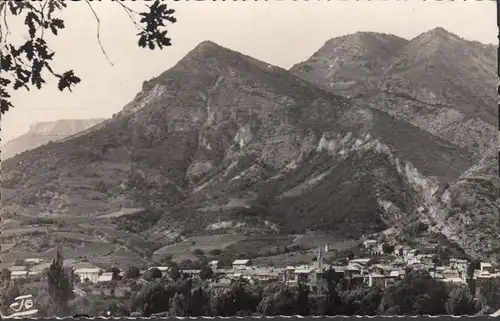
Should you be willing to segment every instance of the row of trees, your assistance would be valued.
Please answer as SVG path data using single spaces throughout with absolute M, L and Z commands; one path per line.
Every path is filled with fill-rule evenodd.
M 490 313 L 500 309 L 500 279 L 485 280 L 477 285 L 479 295 L 476 298 L 466 285 L 444 283 L 434 279 L 425 271 L 409 271 L 403 279 L 386 288 L 356 285 L 333 270 L 326 271 L 319 293 L 309 293 L 308 280 L 300 278 L 296 287 L 288 287 L 283 284 L 249 284 L 244 280 L 236 281 L 228 287 L 211 286 L 208 280 L 214 276 L 210 268 L 204 267 L 202 273 L 202 280 L 194 280 L 182 274 L 175 264 L 168 275 L 162 275 L 159 270 L 151 269 L 144 277 L 148 282 L 138 281 L 140 274 L 138 268 L 128 268 L 122 280 L 117 269 L 113 269 L 113 279 L 108 286 L 110 290 L 107 295 L 103 288 L 99 294 L 93 294 L 91 290 L 84 296 L 75 296 L 73 292 L 74 284 L 78 282 L 71 269 L 64 267 L 62 257 L 59 252 L 40 282 L 30 282 L 26 280 L 8 280 L 2 276 L 2 308 L 10 305 L 16 296 L 29 293 L 34 295 L 36 307 L 40 310 L 40 316 L 65 316 L 77 314 L 96 315 L 109 312 L 115 316 L 128 316 L 134 313 L 146 316 L 159 313 L 172 316 L 294 315 L 416 315 L 424 314 L 435 315 L 449 314 L 460 315 L 469 315 Z M 128 289 L 118 294 L 117 287 Z

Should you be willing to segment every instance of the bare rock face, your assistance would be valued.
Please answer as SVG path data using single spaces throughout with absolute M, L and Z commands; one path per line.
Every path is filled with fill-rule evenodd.
M 142 91 L 114 118 L 78 135 L 11 158 L 3 164 L 3 211 L 20 213 L 35 210 L 74 216 L 96 216 L 128 207 L 145 208 L 146 212 L 128 220 L 132 221 L 130 229 L 142 228 L 140 236 L 156 240 L 177 237 L 183 233 L 201 234 L 225 231 L 259 233 L 296 233 L 308 230 L 320 230 L 351 238 L 386 230 L 390 226 L 403 226 L 415 220 L 432 220 L 444 226 L 445 219 L 431 211 L 440 204 L 437 196 L 446 184 L 450 186 L 461 179 L 461 175 L 479 161 L 476 149 L 454 143 L 456 136 L 473 131 L 445 131 L 440 123 L 426 126 L 424 119 L 432 111 L 420 112 L 426 105 L 409 95 L 372 91 L 350 99 L 333 94 L 322 85 L 315 85 L 292 73 L 209 42 L 202 42 L 171 69 L 144 83 Z M 398 37 L 373 34 L 358 34 L 344 38 L 350 42 L 342 47 L 342 40 L 330 41 L 331 48 L 341 48 L 340 53 L 356 50 L 356 54 L 335 66 L 339 79 L 363 66 L 359 80 L 373 76 L 388 69 L 409 44 Z M 462 111 L 450 107 L 446 112 L 457 119 L 462 119 Z M 453 239 L 457 229 L 439 232 Z M 318 71 L 322 81 L 331 77 Z
M 369 106 L 385 111 L 422 129 L 460 146 L 465 147 L 480 157 L 492 147 L 497 145 L 496 112 L 496 88 L 497 84 L 496 65 L 496 48 L 492 45 L 485 45 L 477 42 L 465 40 L 441 28 L 435 28 L 409 41 L 390 35 L 371 33 L 358 33 L 332 39 L 306 61 L 291 68 L 292 73 L 333 93 L 348 96 L 362 95 Z

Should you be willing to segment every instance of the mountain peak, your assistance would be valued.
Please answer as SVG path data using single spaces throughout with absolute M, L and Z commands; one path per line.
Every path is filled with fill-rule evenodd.
M 430 30 L 417 36 L 414 40 L 421 39 L 429 41 L 429 40 L 433 40 L 442 41 L 444 40 L 449 41 L 454 40 L 458 40 L 462 39 L 458 36 L 452 33 L 441 27 L 437 27 L 435 28 Z
M 192 50 L 197 52 L 202 51 L 218 49 L 222 49 L 223 47 L 210 40 L 206 40 L 201 42 Z

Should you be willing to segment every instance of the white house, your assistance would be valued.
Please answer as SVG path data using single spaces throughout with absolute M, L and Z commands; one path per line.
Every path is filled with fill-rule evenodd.
M 12 279 L 16 279 L 25 278 L 27 277 L 29 272 L 26 270 L 14 270 L 16 271 L 12 271 L 11 274 L 10 278 Z
M 97 268 L 79 268 L 75 269 L 74 273 L 79 276 L 80 280 L 83 282 L 87 280 L 92 283 L 95 283 L 99 281 L 99 274 L 100 276 L 102 270 L 101 269 L 96 267 Z
M 240 260 L 235 260 L 232 264 L 234 270 L 237 270 L 246 269 L 246 267 L 248 267 L 252 265 L 251 261 L 246 259 L 238 259 Z

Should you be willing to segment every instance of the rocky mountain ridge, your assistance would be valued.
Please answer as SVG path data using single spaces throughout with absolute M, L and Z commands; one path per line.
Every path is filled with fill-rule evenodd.
M 464 172 L 478 164 L 479 158 L 468 146 L 462 147 L 408 122 L 389 111 L 398 110 L 403 106 L 421 104 L 410 96 L 373 92 L 348 99 L 331 93 L 284 70 L 209 42 L 202 42 L 171 69 L 145 83 L 137 97 L 112 119 L 81 134 L 16 156 L 5 162 L 2 181 L 3 211 L 15 218 L 14 212 L 29 215 L 39 212 L 73 219 L 93 217 L 127 208 L 144 208 L 144 212 L 134 218 L 124 216 L 109 224 L 128 224 L 137 237 L 163 246 L 183 236 L 230 232 L 245 233 L 298 233 L 310 230 L 321 230 L 343 238 L 357 239 L 362 235 L 380 232 L 391 226 L 400 227 L 424 220 L 433 220 L 429 226 L 444 226 L 445 219 L 435 208 L 446 209 L 438 196 L 456 186 Z M 467 247 L 468 239 L 458 237 L 458 222 L 440 233 L 456 241 L 472 255 L 492 250 L 492 245 Z M 485 211 L 485 221 L 495 218 Z M 385 110 L 379 106 L 378 101 L 386 101 Z M 484 230 L 486 237 L 491 236 L 491 230 Z M 397 102 L 386 98 L 396 96 Z
M 496 47 L 463 39 L 441 28 L 435 28 L 416 37 L 410 41 L 390 35 L 371 33 L 359 33 L 332 39 L 306 61 L 291 67 L 291 72 L 333 93 L 349 96 L 363 95 L 372 107 L 380 109 L 462 147 L 466 147 L 480 157 L 492 147 L 497 146 L 496 109 L 496 88 L 498 80 L 496 73 Z M 405 101 L 397 101 L 400 97 Z

